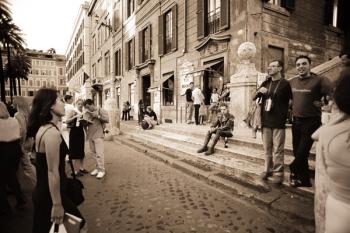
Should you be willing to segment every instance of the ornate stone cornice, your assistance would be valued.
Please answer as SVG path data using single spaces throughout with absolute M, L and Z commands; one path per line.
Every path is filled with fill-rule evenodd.
M 211 41 L 216 42 L 226 42 L 230 40 L 231 39 L 231 35 L 217 35 L 211 34 L 209 35 L 202 41 L 196 46 L 195 45 L 195 49 L 199 51 L 200 50 Z

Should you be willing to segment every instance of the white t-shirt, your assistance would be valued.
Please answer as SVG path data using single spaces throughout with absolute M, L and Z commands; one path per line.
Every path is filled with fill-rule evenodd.
M 199 88 L 195 88 L 192 92 L 193 104 L 197 105 L 202 103 L 204 99 L 204 97 L 200 89 Z
M 217 103 L 219 100 L 219 94 L 217 93 L 212 93 L 211 98 L 211 103 Z

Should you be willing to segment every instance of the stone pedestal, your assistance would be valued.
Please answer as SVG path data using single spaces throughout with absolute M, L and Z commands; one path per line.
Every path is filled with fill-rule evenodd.
M 246 117 L 248 113 L 251 106 L 252 100 L 253 95 L 256 90 L 256 87 L 259 73 L 256 69 L 254 63 L 250 61 L 255 55 L 256 51 L 255 45 L 250 42 L 245 42 L 240 45 L 238 49 L 238 56 L 241 60 L 237 67 L 237 72 L 230 77 L 230 83 L 226 85 L 230 88 L 230 111 L 235 117 L 235 125 L 239 127 L 247 127 L 243 121 Z

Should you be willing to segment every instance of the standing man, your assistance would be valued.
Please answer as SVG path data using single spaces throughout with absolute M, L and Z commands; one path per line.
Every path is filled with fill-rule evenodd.
M 87 133 L 87 138 L 89 141 L 90 148 L 93 154 L 93 156 L 96 161 L 96 167 L 91 173 L 92 176 L 96 176 L 99 180 L 105 176 L 104 149 L 104 125 L 109 122 L 108 113 L 104 110 L 102 108 L 96 107 L 91 99 L 85 100 L 83 105 L 86 110 L 84 114 L 84 118 L 89 122 Z
M 187 124 L 190 124 L 192 119 L 193 109 L 193 104 L 192 93 L 194 85 L 194 84 L 192 81 L 190 84 L 190 87 L 187 89 L 185 93 L 186 97 L 186 112 L 187 120 L 186 118 Z
M 265 156 L 265 162 L 264 171 L 261 175 L 262 180 L 267 180 L 269 176 L 273 176 L 272 182 L 276 184 L 282 184 L 284 177 L 284 154 L 285 132 L 285 125 L 288 113 L 289 101 L 292 96 L 291 88 L 289 82 L 283 78 L 282 72 L 283 70 L 283 62 L 276 60 L 270 63 L 267 70 L 268 76 L 267 80 L 263 82 L 253 99 L 262 98 L 262 108 L 261 113 L 262 133 L 263 145 Z
M 201 105 L 204 101 L 204 96 L 199 86 L 196 86 L 194 90 L 192 92 L 192 96 L 193 102 L 195 113 L 195 124 L 198 125 L 199 125 L 199 109 Z
M 322 104 L 321 99 L 330 94 L 332 89 L 330 81 L 326 78 L 322 77 L 310 72 L 311 61 L 309 57 L 303 55 L 296 58 L 295 62 L 298 75 L 290 80 L 290 84 L 292 89 L 293 99 L 293 122 L 292 126 L 293 146 L 294 159 L 290 166 L 291 173 L 290 178 L 290 185 L 293 187 L 298 187 L 302 186 L 311 187 L 308 162 L 309 152 L 313 143 L 311 136 L 313 132 L 321 126 L 321 108 Z
M 69 134 L 70 130 L 66 122 L 67 116 L 71 115 L 73 110 L 74 112 L 75 110 L 75 108 L 73 104 L 73 97 L 70 95 L 65 95 L 64 98 L 65 106 L 64 104 L 65 112 L 65 116 L 62 117 L 62 123 L 61 130 L 62 136 L 64 139 L 67 145 L 69 145 Z
M 205 152 L 205 155 L 210 155 L 214 153 L 214 148 L 221 136 L 222 137 L 231 137 L 233 136 L 232 132 L 234 127 L 234 116 L 228 112 L 228 108 L 226 103 L 221 103 L 220 106 L 220 112 L 217 116 L 216 120 L 213 123 L 209 131 L 207 132 L 203 146 L 203 147 L 198 150 L 197 153 L 200 153 Z M 208 147 L 208 143 L 210 142 L 213 133 L 215 136 L 210 145 Z

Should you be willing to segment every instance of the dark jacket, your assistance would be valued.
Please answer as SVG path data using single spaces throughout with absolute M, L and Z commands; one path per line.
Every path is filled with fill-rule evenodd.
M 217 128 L 220 130 L 225 131 L 233 131 L 234 127 L 234 117 L 233 115 L 229 113 L 225 114 L 219 113 L 217 116 L 216 120 L 212 123 L 212 127 Z

